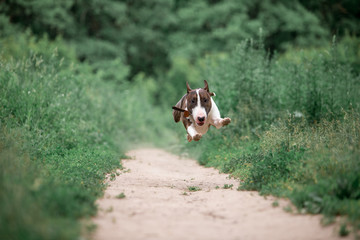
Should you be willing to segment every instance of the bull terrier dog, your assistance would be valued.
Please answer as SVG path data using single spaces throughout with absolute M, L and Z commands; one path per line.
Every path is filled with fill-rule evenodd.
M 187 139 L 190 143 L 193 139 L 195 141 L 199 141 L 203 135 L 207 132 L 211 125 L 218 129 L 229 124 L 231 121 L 231 119 L 227 117 L 225 118 L 221 118 L 220 111 L 211 96 L 215 96 L 215 93 L 209 91 L 208 83 L 204 79 L 205 88 L 191 89 L 187 81 L 186 83 L 187 89 L 187 93 L 183 96 L 173 108 L 173 118 L 176 123 L 181 120 L 187 132 Z

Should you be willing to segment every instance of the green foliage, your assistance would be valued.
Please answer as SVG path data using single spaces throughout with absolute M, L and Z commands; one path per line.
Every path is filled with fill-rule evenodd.
M 0 235 L 5 239 L 75 239 L 80 234 L 81 226 L 76 220 L 86 216 L 94 215 L 96 211 L 94 204 L 95 200 L 101 195 L 105 185 L 103 184 L 105 173 L 119 166 L 119 158 L 113 153 L 98 150 L 84 149 L 70 152 L 63 157 L 55 156 L 45 162 L 38 159 L 30 159 L 28 155 L 21 155 L 14 142 L 19 140 L 6 133 L 2 132 L 0 162 L 1 168 L 0 199 L 2 203 L 0 209 Z
M 282 120 L 276 124 L 272 125 L 269 130 L 260 135 L 260 144 L 258 148 L 250 150 L 246 146 L 249 142 L 238 143 L 244 145 L 245 151 L 238 147 L 228 148 L 228 153 L 221 156 L 222 162 L 217 159 L 217 154 L 222 153 L 214 151 L 206 154 L 207 165 L 216 166 L 225 172 L 240 178 L 241 182 L 240 189 L 257 190 L 264 194 L 273 194 L 279 196 L 289 197 L 300 211 L 315 214 L 321 213 L 329 217 L 340 215 L 347 215 L 349 220 L 354 226 L 358 226 L 360 217 L 359 207 L 360 201 L 360 181 L 358 172 L 360 168 L 359 150 L 360 122 L 359 113 L 344 113 L 344 118 L 337 120 L 324 120 L 319 124 L 310 126 L 304 121 L 299 121 L 291 116 L 287 121 Z M 206 148 L 211 149 L 214 142 L 212 141 L 204 144 Z M 227 159 L 230 154 L 233 158 Z
M 276 199 L 272 204 L 273 207 L 278 207 L 279 205 L 279 203 Z
M 220 57 L 213 59 L 209 59 L 206 65 L 206 77 L 209 81 L 211 91 L 215 92 L 217 96 L 214 98 L 222 112 L 229 113 L 235 122 L 231 125 L 237 127 L 232 130 L 239 133 L 255 131 L 260 126 L 267 121 L 274 119 L 278 115 L 278 111 L 277 107 L 280 100 L 277 94 L 280 80 L 273 77 L 272 66 L 273 63 L 269 60 L 267 55 L 260 45 L 257 50 L 252 41 L 245 41 L 239 44 L 231 56 L 227 57 Z
M 223 189 L 231 189 L 233 186 L 233 184 L 224 184 Z
M 76 239 L 80 233 L 81 229 L 78 219 L 91 216 L 96 213 L 95 200 L 100 197 L 104 188 L 105 174 L 121 167 L 119 159 L 130 145 L 158 138 L 160 144 L 162 138 L 167 138 L 167 143 L 174 141 L 171 137 L 170 130 L 163 129 L 170 118 L 163 117 L 161 109 L 154 109 L 151 103 L 151 80 L 138 77 L 132 84 L 126 80 L 126 74 L 120 75 L 120 71 L 126 72 L 127 68 L 117 61 L 117 68 L 111 67 L 95 73 L 90 65 L 77 63 L 73 53 L 59 38 L 56 42 L 50 42 L 46 37 L 38 39 L 27 33 L 1 39 L 0 72 L 0 168 L 0 202 L 0 235 L 7 239 Z M 116 81 L 106 81 L 108 76 L 116 76 Z M 147 128 L 150 123 L 154 128 Z
M 349 0 L 340 1 L 336 0 L 328 0 L 325 5 L 324 2 L 313 0 L 300 0 L 299 2 L 305 7 L 311 11 L 317 16 L 324 26 L 331 31 L 331 33 L 338 35 L 343 35 L 349 32 L 352 34 L 359 34 L 360 27 L 359 17 L 360 9 L 359 5 L 357 1 Z
M 280 120 L 272 125 L 267 131 L 259 135 L 260 139 L 246 140 L 246 138 L 238 142 L 236 136 L 224 138 L 220 141 L 211 138 L 206 142 L 199 143 L 196 147 L 204 149 L 199 159 L 201 163 L 219 168 L 222 172 L 229 173 L 240 180 L 241 184 L 238 189 L 257 190 L 264 194 L 270 194 L 290 198 L 299 211 L 317 214 L 321 213 L 328 217 L 343 215 L 347 216 L 348 222 L 358 230 L 360 215 L 359 209 L 360 199 L 360 180 L 359 176 L 360 164 L 359 153 L 360 120 L 358 112 L 345 112 L 342 118 L 337 120 L 323 120 L 315 125 L 309 125 L 304 119 L 300 121 L 292 115 L 286 120 Z
M 13 33 L 15 28 L 28 28 L 38 36 L 47 35 L 52 39 L 58 36 L 62 36 L 76 46 L 77 55 L 80 60 L 95 64 L 94 69 L 100 69 L 98 63 L 119 59 L 129 66 L 129 79 L 142 72 L 148 75 L 157 76 L 170 68 L 174 56 L 181 56 L 193 61 L 209 53 L 215 53 L 229 51 L 238 43 L 245 39 L 254 38 L 260 34 L 267 48 L 273 51 L 278 50 L 283 51 L 292 46 L 303 47 L 323 45 L 326 38 L 334 33 L 344 37 L 346 28 L 352 34 L 359 34 L 356 16 L 358 9 L 353 7 L 357 2 L 348 0 L 344 3 L 334 4 L 334 8 L 326 7 L 324 12 L 320 9 L 325 5 L 311 1 L 294 1 L 290 2 L 281 0 L 272 1 L 268 0 L 264 1 L 242 0 L 215 1 L 201 0 L 194 2 L 189 1 L 165 0 L 130 1 L 102 0 L 82 1 L 69 0 L 58 2 L 50 0 L 36 0 L 30 1 L 14 0 L 2 2 L 3 7 L 0 13 L 0 27 L 5 35 Z M 339 19 L 338 14 L 342 8 L 349 14 L 340 13 L 344 17 Z
M 201 189 L 201 188 L 197 186 L 189 186 L 188 189 L 190 192 L 194 192 L 202 190 Z
M 360 214 L 358 210 L 359 206 L 359 141 L 360 131 L 359 106 L 359 75 L 351 68 L 351 64 L 342 60 L 340 56 L 342 48 L 338 49 L 335 45 L 328 50 L 306 51 L 300 52 L 290 51 L 286 55 L 270 60 L 260 46 L 248 41 L 239 45 L 232 55 L 209 58 L 206 67 L 211 91 L 215 91 L 217 95 L 214 99 L 224 116 L 232 116 L 232 123 L 219 131 L 211 131 L 199 142 L 190 146 L 200 153 L 199 162 L 207 166 L 213 166 L 240 179 L 240 189 L 259 190 L 261 193 L 289 197 L 301 212 L 322 213 L 329 217 L 340 215 L 347 215 L 349 220 L 355 227 L 359 225 Z
M 342 238 L 343 237 L 347 236 L 350 232 L 347 228 L 345 224 L 342 224 L 340 227 L 339 234 Z
M 201 78 L 202 78 L 201 74 L 202 62 L 192 63 L 187 59 L 183 57 L 175 57 L 172 60 L 172 66 L 166 73 L 162 73 L 156 80 L 158 91 L 155 92 L 155 98 L 160 104 L 167 105 L 164 107 L 169 108 L 172 103 L 173 107 L 186 92 L 186 82 L 189 82 L 190 86 L 195 88 L 201 86 L 196 86 Z
M 58 2 L 50 0 L 4 0 L 0 12 L 0 178 L 0 236 L 16 239 L 76 239 L 81 231 L 77 219 L 95 214 L 94 200 L 101 194 L 105 174 L 120 166 L 118 159 L 130 145 L 151 141 L 156 144 L 170 146 L 181 151 L 190 148 L 204 165 L 213 166 L 240 179 L 244 188 L 289 197 L 301 211 L 330 215 L 345 214 L 355 226 L 359 226 L 359 128 L 359 95 L 360 89 L 358 4 L 355 0 L 333 1 L 326 5 L 317 1 L 300 1 L 201 0 L 197 1 L 163 0 L 120 1 L 112 0 L 69 0 Z M 176 145 L 178 138 L 185 142 L 183 127 L 176 128 L 178 136 L 174 132 L 170 107 L 185 93 L 185 82 L 189 81 L 192 87 L 201 87 L 204 79 L 208 80 L 210 89 L 218 94 L 214 98 L 223 115 L 232 117 L 232 123 L 219 131 L 211 131 L 198 142 L 180 146 Z M 329 46 L 330 34 L 337 34 L 339 39 Z
M 119 194 L 116 196 L 116 198 L 121 199 L 125 198 L 126 196 L 123 192 Z
M 314 44 L 320 43 L 322 38 L 327 35 L 326 30 L 322 28 L 318 19 L 315 15 L 308 11 L 298 2 L 276 1 L 218 1 L 214 2 L 203 0 L 202 1 L 190 2 L 184 4 L 179 8 L 178 12 L 180 20 L 184 24 L 180 26 L 181 30 L 175 33 L 176 38 L 184 40 L 178 40 L 180 46 L 185 46 L 185 49 L 196 50 L 192 54 L 200 53 L 217 50 L 231 50 L 235 44 L 245 39 L 256 37 L 259 33 L 259 29 L 262 29 L 261 34 L 265 41 L 266 45 L 273 49 L 285 49 L 290 43 L 302 46 L 311 42 Z M 190 43 L 187 39 L 191 39 Z M 194 45 L 194 43 L 202 43 Z
M 231 56 L 209 58 L 206 67 L 206 79 L 209 79 L 211 91 L 213 91 L 218 95 L 214 98 L 221 110 L 231 116 L 236 123 L 229 126 L 237 133 L 244 134 L 252 134 L 265 127 L 267 123 L 271 123 L 277 118 L 283 116 L 286 111 L 293 113 L 300 117 L 304 115 L 309 122 L 315 122 L 325 117 L 340 115 L 342 109 L 358 109 L 360 83 L 359 76 L 354 74 L 350 64 L 337 61 L 338 52 L 336 47 L 330 50 L 308 56 L 305 52 L 291 52 L 277 60 L 270 61 L 268 56 L 260 44 L 259 47 L 251 41 L 245 41 L 238 46 Z
M 303 156 L 303 152 L 294 151 L 286 151 L 285 149 L 281 149 L 276 152 L 272 152 L 265 155 L 261 153 L 256 153 L 249 156 L 244 156 L 237 160 L 239 162 L 246 162 L 251 164 L 249 172 L 249 178 L 244 181 L 244 189 L 251 190 L 257 190 L 265 188 L 265 186 L 270 185 L 275 185 L 279 183 L 277 182 L 287 181 L 292 178 L 292 170 L 300 166 L 299 163 Z M 273 190 L 274 186 L 270 186 L 270 189 Z
M 289 105 L 289 110 L 293 111 L 299 111 L 305 114 L 309 121 L 315 122 L 329 115 L 341 114 L 341 109 L 359 108 L 358 103 L 359 76 L 352 73 L 353 71 L 349 63 L 342 63 L 337 59 L 338 55 L 337 48 L 334 48 L 330 51 L 324 51 L 319 53 L 315 56 L 307 57 L 305 53 L 297 53 L 297 58 L 300 58 L 300 65 L 282 63 L 277 65 L 281 67 L 278 71 L 279 75 L 275 77 L 282 77 L 283 81 L 282 86 L 289 91 L 281 101 Z

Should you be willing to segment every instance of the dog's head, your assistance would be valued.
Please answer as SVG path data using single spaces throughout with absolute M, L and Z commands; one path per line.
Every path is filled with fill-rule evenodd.
M 211 109 L 212 104 L 211 101 L 211 96 L 214 96 L 214 93 L 210 93 L 209 90 L 208 84 L 206 80 L 204 80 L 204 84 L 205 84 L 204 88 L 200 88 L 192 90 L 189 85 L 188 82 L 186 83 L 187 87 L 187 93 L 186 97 L 187 103 L 187 109 L 193 117 L 195 122 L 198 126 L 202 126 L 207 120 L 208 115 Z

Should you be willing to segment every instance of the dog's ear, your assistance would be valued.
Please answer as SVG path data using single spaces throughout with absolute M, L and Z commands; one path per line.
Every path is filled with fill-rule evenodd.
M 190 87 L 188 82 L 186 82 L 187 89 L 187 93 L 191 92 L 192 90 Z
M 204 90 L 207 90 L 205 91 L 209 92 L 209 89 L 208 84 L 206 80 L 204 80 L 204 85 L 205 83 Z

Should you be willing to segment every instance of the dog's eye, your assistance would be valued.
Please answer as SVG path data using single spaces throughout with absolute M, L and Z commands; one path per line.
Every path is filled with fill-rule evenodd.
M 190 102 L 195 103 L 195 100 L 194 99 Z
M 207 102 L 207 99 L 202 100 L 205 102 Z

